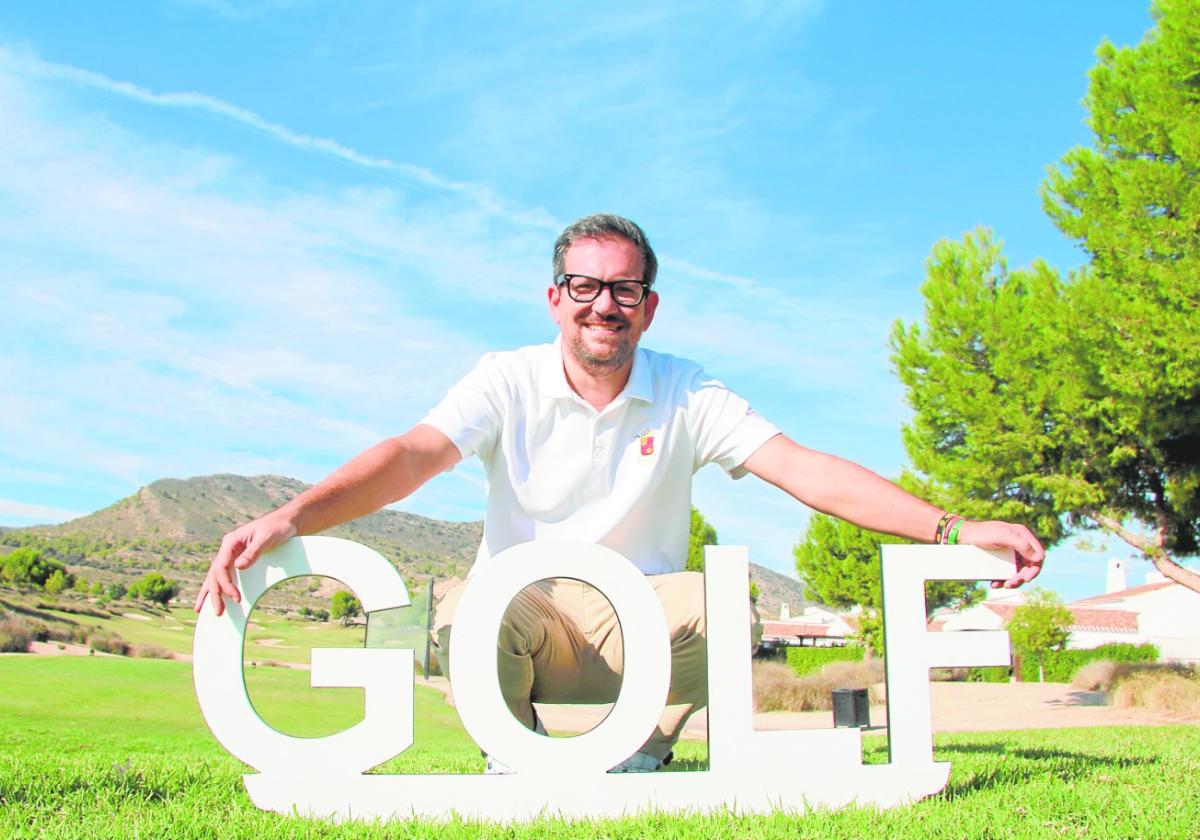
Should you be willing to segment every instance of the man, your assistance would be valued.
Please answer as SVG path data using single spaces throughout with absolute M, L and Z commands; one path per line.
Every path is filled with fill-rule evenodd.
M 684 572 L 689 524 L 692 473 L 713 461 L 737 478 L 749 472 L 789 493 L 802 503 L 867 528 L 920 541 L 948 541 L 1017 551 L 1019 569 L 1006 586 L 1017 586 L 1037 576 L 1045 553 L 1025 526 L 954 518 L 856 464 L 797 445 L 694 363 L 638 348 L 640 337 L 652 324 L 660 298 L 653 288 L 658 262 L 642 230 L 628 219 L 602 214 L 579 219 L 560 235 L 554 250 L 554 279 L 547 291 L 549 310 L 560 331 L 555 343 L 486 356 L 421 423 L 365 452 L 283 507 L 226 535 L 194 605 L 198 612 L 210 594 L 218 616 L 223 610 L 222 596 L 240 600 L 229 570 L 248 567 L 263 552 L 297 535 L 313 533 L 374 511 L 404 497 L 466 456 L 478 455 L 487 469 L 489 492 L 483 539 L 475 563 L 487 563 L 507 547 L 539 537 L 594 541 L 615 549 L 649 575 L 671 628 L 672 678 L 667 708 L 654 735 L 617 770 L 650 771 L 664 764 L 689 715 L 706 703 L 702 576 Z M 502 624 L 497 647 L 502 691 L 514 715 L 532 729 L 539 725 L 531 702 L 604 702 L 614 700 L 620 684 L 621 650 L 615 617 L 603 596 L 575 581 L 543 581 L 514 598 Z M 458 590 L 446 595 L 435 622 L 443 669 Z

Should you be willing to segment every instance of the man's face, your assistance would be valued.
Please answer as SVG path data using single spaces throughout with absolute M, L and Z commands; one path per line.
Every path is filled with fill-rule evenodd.
M 548 296 L 551 315 L 559 326 L 565 347 L 586 371 L 599 375 L 615 372 L 631 362 L 639 338 L 652 322 L 659 296 L 652 290 L 636 307 L 624 307 L 613 301 L 611 289 L 605 288 L 595 300 L 586 304 L 573 301 L 565 286 L 549 288 Z M 580 274 L 606 281 L 643 279 L 643 259 L 637 248 L 628 240 L 618 237 L 578 239 L 564 253 L 564 274 Z

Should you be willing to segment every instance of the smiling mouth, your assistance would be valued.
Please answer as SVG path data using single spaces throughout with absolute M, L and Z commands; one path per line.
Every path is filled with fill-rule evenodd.
M 585 323 L 581 325 L 583 329 L 606 332 L 616 332 L 625 329 L 628 325 L 622 322 L 593 322 L 591 323 Z

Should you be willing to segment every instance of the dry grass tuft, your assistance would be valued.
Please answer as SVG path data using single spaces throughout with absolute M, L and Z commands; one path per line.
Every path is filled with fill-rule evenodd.
M 100 631 L 92 634 L 88 637 L 88 646 L 94 651 L 124 656 L 129 656 L 131 649 L 131 644 L 117 634 Z
M 753 667 L 754 704 L 756 712 L 832 710 L 832 690 L 843 688 L 868 688 L 871 704 L 881 703 L 884 699 L 883 681 L 884 669 L 881 659 L 868 662 L 832 662 L 819 673 L 800 678 L 788 666 L 770 662 L 755 663 Z
M 1138 707 L 1159 713 L 1196 719 L 1200 719 L 1200 675 L 1186 670 L 1160 667 L 1133 670 L 1117 681 L 1111 693 L 1111 701 L 1114 706 L 1125 708 Z
M 134 645 L 132 652 L 134 656 L 142 658 L 167 659 L 175 659 L 175 654 L 167 648 L 155 644 L 147 643 Z
M 28 622 L 17 616 L 6 616 L 0 619 L 0 652 L 24 653 L 28 651 L 30 643 L 35 640 L 37 635 L 34 627 Z

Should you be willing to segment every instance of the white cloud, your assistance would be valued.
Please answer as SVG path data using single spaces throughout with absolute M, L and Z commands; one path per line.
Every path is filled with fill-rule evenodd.
M 0 281 L 12 306 L 7 354 L 0 360 L 0 453 L 24 473 L 56 480 L 85 473 L 92 485 L 119 488 L 121 494 L 156 478 L 209 472 L 282 473 L 313 481 L 357 450 L 405 429 L 485 350 L 543 339 L 550 331 L 541 309 L 549 243 L 558 226 L 547 212 L 498 198 L 487 188 L 294 131 L 237 106 L 198 93 L 164 93 L 0 48 L 0 122 L 7 132 L 0 170 L 0 246 L 6 251 Z M 648 344 L 711 364 L 740 391 L 790 399 L 813 389 L 862 392 L 861 359 L 881 356 L 880 317 L 813 292 L 814 278 L 782 282 L 711 268 L 664 253 L 666 301 Z M 363 171 L 363 182 L 305 187 L 284 186 L 253 168 L 251 161 L 216 148 L 171 142 L 105 114 L 105 96 L 163 111 L 186 110 L 231 120 L 292 148 L 349 162 Z M 741 482 L 714 493 L 702 480 L 697 496 L 719 508 L 724 537 L 753 543 L 755 560 L 785 569 L 805 512 L 773 490 Z M 404 508 L 431 515 L 476 519 L 483 508 L 482 473 L 469 465 L 433 482 Z M 16 496 L 17 472 L 0 471 L 0 494 Z M 746 205 L 734 215 L 750 220 L 758 210 Z M 796 240 L 819 233 L 797 225 Z
M 32 504 L 10 499 L 0 498 L 0 514 L 6 521 L 23 520 L 25 524 L 48 524 L 66 521 L 83 516 L 84 512 L 67 510 L 49 505 Z

